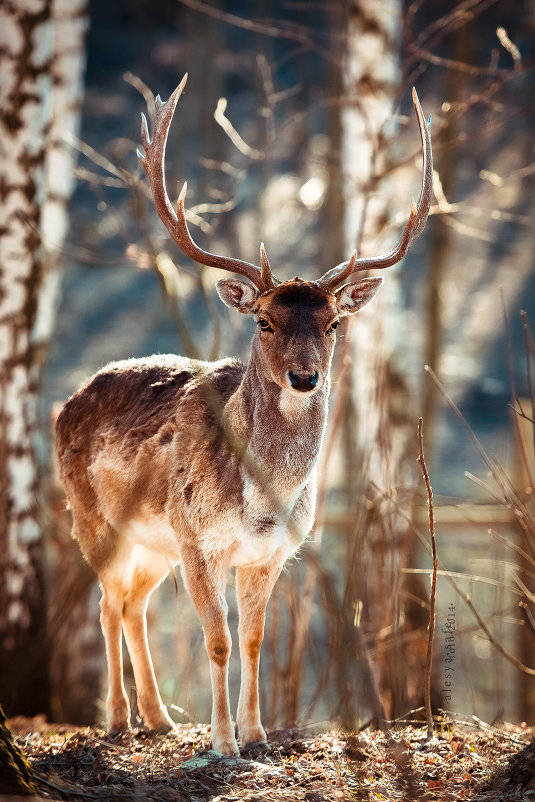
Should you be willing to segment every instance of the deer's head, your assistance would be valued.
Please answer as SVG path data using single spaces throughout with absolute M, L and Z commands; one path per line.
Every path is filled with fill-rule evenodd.
M 317 282 L 309 282 L 296 277 L 290 281 L 279 283 L 269 290 L 262 292 L 247 282 L 233 279 L 223 279 L 217 283 L 218 293 L 226 305 L 242 313 L 254 315 L 257 325 L 257 331 L 253 343 L 253 351 L 257 364 L 267 378 L 272 380 L 283 389 L 299 393 L 311 392 L 322 387 L 328 374 L 336 337 L 335 331 L 343 316 L 357 312 L 372 300 L 382 283 L 383 278 L 366 278 L 346 285 L 336 292 L 324 288 Z
M 430 135 L 430 122 L 426 124 L 417 95 L 413 89 L 413 100 L 423 146 L 423 175 L 420 195 L 417 205 L 413 202 L 409 218 L 402 236 L 396 246 L 387 253 L 377 257 L 359 258 L 354 251 L 351 258 L 328 271 L 317 281 L 305 281 L 297 277 L 283 283 L 273 275 L 263 244 L 260 249 L 261 265 L 210 253 L 196 245 L 188 229 L 184 204 L 187 188 L 185 183 L 179 196 L 176 213 L 167 195 L 164 173 L 165 148 L 169 129 L 176 105 L 188 79 L 186 74 L 166 104 L 157 96 L 150 138 L 146 118 L 142 115 L 142 139 L 144 154 L 137 152 L 149 179 L 156 208 L 169 232 L 182 251 L 197 262 L 241 275 L 248 280 L 224 279 L 218 282 L 217 290 L 224 303 L 242 313 L 256 316 L 257 332 L 253 341 L 253 353 L 264 374 L 283 389 L 298 393 L 310 393 L 323 386 L 329 370 L 335 339 L 335 329 L 343 317 L 357 312 L 373 300 L 384 279 L 376 277 L 356 279 L 356 274 L 366 270 L 391 267 L 402 259 L 411 243 L 422 231 L 429 211 L 432 187 L 432 155 Z

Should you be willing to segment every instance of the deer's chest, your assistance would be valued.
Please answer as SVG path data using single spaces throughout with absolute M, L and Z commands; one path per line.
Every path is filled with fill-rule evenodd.
M 315 500 L 315 482 L 313 478 L 291 498 L 278 494 L 274 486 L 264 487 L 258 482 L 250 480 L 244 483 L 241 507 L 237 508 L 230 507 L 222 511 L 220 517 L 204 530 L 200 540 L 208 551 L 225 552 L 227 564 L 232 567 L 262 564 L 271 560 L 275 553 L 279 551 L 284 559 L 294 553 L 308 534 L 313 524 Z
M 261 534 L 257 531 L 244 526 L 243 520 L 238 516 L 229 515 L 224 518 L 219 525 L 212 527 L 203 533 L 201 540 L 203 548 L 212 553 L 221 553 L 225 562 L 228 567 L 251 566 L 260 565 L 271 560 L 276 552 L 288 543 L 284 525 L 270 526 L 269 533 Z M 284 557 L 288 556 L 294 549 L 287 547 L 285 551 Z
M 222 555 L 225 564 L 229 567 L 251 566 L 260 565 L 270 561 L 277 552 L 281 552 L 284 560 L 294 552 L 299 544 L 294 542 L 288 537 L 287 524 L 268 518 L 257 521 L 257 526 L 246 524 L 241 516 L 229 514 L 222 517 L 219 523 L 210 527 L 202 533 L 200 540 L 201 549 L 209 553 Z

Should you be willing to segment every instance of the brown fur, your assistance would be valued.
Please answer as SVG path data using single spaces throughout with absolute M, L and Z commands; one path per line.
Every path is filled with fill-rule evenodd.
M 228 702 L 227 677 L 231 640 L 226 619 L 225 574 L 228 567 L 237 567 L 242 684 L 238 708 L 238 730 L 243 743 L 265 739 L 258 707 L 258 667 L 267 601 L 285 560 L 297 549 L 312 527 L 315 496 L 315 468 L 325 428 L 331 358 L 335 339 L 332 326 L 348 309 L 348 292 L 342 298 L 297 278 L 263 294 L 240 281 L 224 280 L 217 287 L 224 302 L 254 316 L 267 330 L 257 329 L 248 365 L 229 359 L 209 364 L 170 355 L 112 363 L 98 372 L 66 404 L 57 420 L 57 451 L 61 474 L 73 515 L 73 533 L 98 576 L 102 589 L 101 621 L 107 649 L 109 689 L 107 706 L 110 729 L 128 727 L 129 708 L 122 678 L 121 629 L 124 631 L 133 666 L 140 709 L 149 728 L 165 731 L 173 726 L 159 695 L 147 643 L 145 613 L 149 596 L 173 565 L 180 563 L 184 580 L 201 618 L 211 668 L 213 701 L 212 738 L 214 749 L 230 755 L 238 752 Z M 292 372 L 306 383 L 314 375 L 316 384 L 303 391 L 292 388 Z M 363 305 L 362 293 L 351 312 Z

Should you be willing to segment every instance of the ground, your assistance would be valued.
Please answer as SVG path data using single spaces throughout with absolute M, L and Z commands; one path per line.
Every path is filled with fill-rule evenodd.
M 478 722 L 454 722 L 446 719 L 429 741 L 425 728 L 417 724 L 401 724 L 387 733 L 369 728 L 350 736 L 337 731 L 317 733 L 310 730 L 286 730 L 269 733 L 269 749 L 243 750 L 240 759 L 222 758 L 209 750 L 209 728 L 198 725 L 179 725 L 176 733 L 160 737 L 140 730 L 112 737 L 99 728 L 50 725 L 38 719 L 13 719 L 8 722 L 15 741 L 32 765 L 39 796 L 32 799 L 63 800 L 148 800 L 158 802 L 180 800 L 222 802 L 245 800 L 249 802 L 268 802 L 279 800 L 314 802 L 337 800 L 480 800 L 535 800 L 535 752 L 532 729 L 525 726 L 502 725 L 494 728 Z M 0 793 L 0 800 L 15 799 Z

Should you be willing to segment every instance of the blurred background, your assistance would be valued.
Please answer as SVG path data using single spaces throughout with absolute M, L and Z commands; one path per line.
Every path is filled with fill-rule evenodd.
M 432 683 L 432 708 L 487 721 L 532 721 L 535 710 L 533 371 L 534 229 L 534 16 L 531 2 L 496 0 L 347 0 L 234 2 L 190 0 L 92 0 L 51 7 L 49 29 L 32 28 L 30 48 L 57 47 L 70 16 L 77 36 L 68 35 L 42 99 L 45 110 L 56 85 L 71 86 L 67 108 L 56 135 L 51 122 L 40 130 L 50 177 L 35 195 L 39 213 L 16 218 L 38 238 L 38 266 L 22 280 L 6 246 L 1 264 L 6 285 L 21 281 L 32 295 L 20 304 L 28 332 L 28 376 L 10 383 L 13 356 L 6 349 L 3 394 L 2 580 L 0 590 L 1 702 L 10 714 L 46 712 L 52 720 L 88 723 L 103 721 L 105 658 L 98 620 L 99 589 L 70 537 L 70 520 L 54 467 L 52 425 L 58 409 L 86 377 L 110 360 L 172 351 L 206 359 L 230 355 L 247 358 L 253 323 L 223 307 L 216 297 L 217 270 L 200 267 L 178 253 L 154 211 L 137 154 L 140 116 L 155 93 L 166 99 L 187 70 L 190 78 L 172 124 L 167 151 L 167 182 L 172 198 L 188 180 L 187 206 L 197 241 L 210 250 L 257 262 L 262 240 L 277 276 L 314 279 L 358 249 L 360 255 L 379 255 L 394 244 L 418 195 L 421 172 L 420 139 L 411 100 L 413 85 L 432 124 L 435 174 L 432 210 L 425 230 L 401 264 L 389 270 L 378 301 L 339 329 L 328 432 L 322 456 L 318 513 L 312 538 L 282 576 L 270 603 L 261 668 L 262 711 L 267 727 L 337 721 L 351 729 L 384 712 L 388 719 L 421 717 L 426 658 L 431 558 L 426 492 L 419 466 L 418 418 L 423 417 L 425 456 L 433 487 L 439 569 Z M 149 606 L 151 643 L 162 694 L 177 721 L 210 719 L 209 676 L 200 625 L 181 583 L 168 578 Z M 59 196 L 53 182 L 62 171 L 73 175 L 59 205 L 69 229 L 42 210 Z M 37 466 L 34 478 L 17 480 L 14 441 L 20 458 L 22 429 L 29 436 L 25 456 Z M 236 636 L 230 674 L 232 703 L 237 701 L 239 674 Z M 3 30 L 35 11 L 22 0 Z M 236 612 L 229 575 L 230 628 L 236 633 Z M 12 74 L 3 59 L 5 99 Z M 19 129 L 6 116 L 3 124 L 14 138 Z M 13 434 L 19 406 L 25 423 Z M 1 153 L 6 176 L 12 155 Z M 49 161 L 54 147 L 65 161 Z

